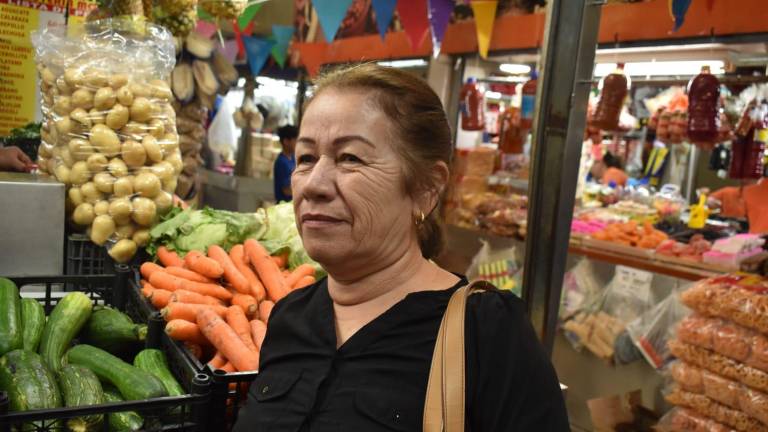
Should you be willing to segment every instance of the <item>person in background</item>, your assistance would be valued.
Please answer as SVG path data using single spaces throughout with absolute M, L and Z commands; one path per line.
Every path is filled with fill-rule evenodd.
M 762 178 L 755 184 L 744 187 L 743 195 L 744 197 L 746 212 L 750 228 L 749 233 L 762 234 L 768 233 L 768 179 Z
M 707 201 L 707 205 L 710 209 L 719 208 L 721 216 L 731 218 L 738 218 L 745 219 L 747 216 L 746 205 L 743 194 L 745 185 L 740 186 L 731 186 L 721 188 L 709 194 Z M 709 193 L 706 189 L 702 192 Z
M 287 201 L 292 201 L 291 180 L 291 176 L 295 167 L 294 151 L 298 134 L 298 128 L 292 125 L 279 127 L 277 133 L 282 147 L 282 151 L 278 156 L 274 164 L 274 192 L 276 202 Z
M 6 171 L 27 172 L 31 171 L 33 164 L 32 160 L 21 150 L 17 147 L 14 146 L 10 147 L 0 148 L 0 171 Z
M 606 152 L 602 159 L 594 162 L 590 171 L 591 177 L 605 185 L 609 185 L 613 182 L 617 186 L 626 186 L 628 178 L 627 174 L 621 169 L 621 163 L 617 157 L 613 156 L 610 152 Z

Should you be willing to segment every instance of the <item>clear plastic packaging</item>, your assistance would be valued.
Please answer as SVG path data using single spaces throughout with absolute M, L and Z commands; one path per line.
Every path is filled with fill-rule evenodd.
M 734 409 L 720 403 L 702 394 L 692 393 L 679 388 L 675 388 L 665 396 L 667 401 L 674 405 L 689 408 L 699 413 L 705 413 L 714 420 L 743 432 L 768 432 L 768 427 L 764 424 L 740 410 Z
M 747 386 L 768 394 L 768 373 L 736 361 L 717 353 L 692 345 L 676 340 L 669 341 L 669 348 L 673 355 L 689 364 L 702 368 L 719 375 L 739 382 Z
M 673 291 L 667 298 L 628 324 L 627 331 L 635 345 L 654 368 L 659 369 L 666 365 L 672 358 L 667 345 L 668 341 L 674 337 L 674 323 L 678 322 L 691 312 L 679 300 L 679 291 Z
M 171 104 L 173 96 L 167 80 L 175 62 L 174 42 L 170 33 L 164 28 L 151 24 L 139 26 L 135 22 L 115 19 L 87 23 L 78 35 L 68 35 L 66 27 L 48 28 L 32 35 L 42 97 L 43 122 L 38 163 L 40 171 L 50 174 L 67 186 L 67 215 L 76 228 L 88 229 L 91 240 L 98 245 L 107 245 L 111 257 L 119 262 L 127 262 L 149 239 L 149 229 L 158 218 L 172 207 L 177 178 L 183 167 L 179 149 L 175 112 Z
M 677 407 L 665 414 L 656 426 L 657 429 L 664 432 L 731 432 L 736 431 L 730 427 L 697 413 L 689 409 Z
M 708 349 L 743 363 L 749 366 L 768 372 L 768 337 L 760 333 L 721 319 L 694 315 L 681 321 L 677 330 L 677 336 L 680 341 Z

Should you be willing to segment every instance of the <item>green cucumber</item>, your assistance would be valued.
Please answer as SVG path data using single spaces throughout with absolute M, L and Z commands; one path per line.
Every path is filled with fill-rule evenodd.
M 92 371 L 85 367 L 77 365 L 64 365 L 60 371 L 58 377 L 62 396 L 66 407 L 97 405 L 103 404 L 104 400 L 102 387 L 97 377 Z M 67 421 L 67 426 L 71 432 L 85 432 L 98 430 L 103 421 L 103 414 L 96 414 L 87 416 L 72 418 Z
M 21 312 L 21 305 L 18 288 L 11 280 L 4 278 L 0 278 L 0 356 L 12 351 L 23 347 L 23 330 Z
M 126 411 L 124 412 L 117 412 L 107 414 L 108 423 L 110 432 L 131 432 L 139 430 L 143 424 L 143 419 L 136 411 Z M 124 399 L 116 388 L 104 386 L 104 396 L 105 402 L 110 403 L 124 402 Z
M 62 360 L 65 352 L 73 339 L 88 320 L 92 311 L 92 303 L 90 298 L 82 292 L 71 292 L 60 300 L 51 313 L 44 328 L 39 348 L 39 352 L 48 366 L 54 371 L 59 371 L 63 365 Z
M 165 354 L 161 351 L 157 349 L 145 349 L 138 353 L 134 360 L 134 366 L 139 368 L 152 374 L 161 380 L 169 396 L 179 396 L 185 394 L 184 390 L 179 383 L 174 377 L 169 368 Z
M 40 355 L 34 352 L 18 349 L 5 354 L 0 360 L 0 389 L 7 391 L 10 401 L 10 411 L 26 411 L 30 410 L 61 407 L 62 401 L 58 386 L 54 375 L 50 369 L 45 365 Z
M 136 324 L 125 314 L 115 309 L 104 306 L 94 306 L 93 313 L 84 328 L 82 334 L 85 341 L 89 344 L 105 350 L 114 354 L 121 354 L 133 349 L 132 353 L 136 352 L 145 340 L 147 332 L 147 326 L 142 324 Z
M 117 387 L 124 398 L 128 400 L 141 400 L 167 396 L 163 382 L 152 374 L 129 364 L 104 350 L 85 344 L 73 346 L 66 354 L 66 359 L 69 364 L 77 364 L 87 367 L 97 375 L 101 381 L 105 381 Z
M 37 300 L 28 298 L 21 298 L 21 317 L 23 325 L 23 349 L 36 352 L 40 342 L 45 325 L 46 319 L 43 307 Z

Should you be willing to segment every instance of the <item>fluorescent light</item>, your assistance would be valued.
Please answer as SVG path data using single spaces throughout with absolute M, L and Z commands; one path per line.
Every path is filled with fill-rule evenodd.
M 695 61 L 669 61 L 647 62 L 630 62 L 625 64 L 624 70 L 627 75 L 632 76 L 691 76 L 699 74 L 703 66 L 709 66 L 711 74 L 724 74 L 724 62 L 719 60 L 699 60 Z M 617 66 L 615 63 L 600 63 L 595 66 L 594 76 L 599 77 L 603 77 L 613 72 Z
M 530 65 L 522 64 L 514 64 L 507 63 L 499 65 L 499 69 L 504 72 L 511 74 L 526 74 L 530 73 L 531 69 Z
M 408 59 L 406 60 L 382 61 L 376 63 L 379 65 L 388 67 L 401 68 L 405 68 L 424 67 L 428 65 L 427 61 L 423 59 Z
M 490 91 L 488 91 L 485 92 L 485 97 L 489 98 L 490 99 L 501 99 L 502 97 L 502 93 L 488 90 Z

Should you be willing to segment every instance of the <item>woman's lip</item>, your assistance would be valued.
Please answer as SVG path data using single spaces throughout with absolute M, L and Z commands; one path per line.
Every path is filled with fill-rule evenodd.
M 316 223 L 326 223 L 324 224 L 333 223 L 339 223 L 343 220 L 335 218 L 331 216 L 319 214 L 308 214 L 302 216 L 301 219 L 302 223 L 309 223 L 307 222 Z

